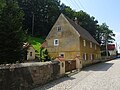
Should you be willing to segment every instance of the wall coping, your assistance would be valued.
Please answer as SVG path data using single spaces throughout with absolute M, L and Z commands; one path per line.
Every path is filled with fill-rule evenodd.
M 27 67 L 40 66 L 51 64 L 58 63 L 58 61 L 49 61 L 47 62 L 33 62 L 23 63 L 9 64 L 1 64 L 0 66 L 0 70 L 3 69 L 9 69 L 18 68 Z

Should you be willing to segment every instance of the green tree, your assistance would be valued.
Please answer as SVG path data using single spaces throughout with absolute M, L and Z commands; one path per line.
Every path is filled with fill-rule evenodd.
M 63 3 L 61 7 L 61 12 L 71 19 L 74 19 L 75 17 L 74 13 L 75 15 L 75 13 L 76 12 L 69 7 L 67 5 L 66 7 Z
M 43 35 L 41 36 L 46 36 L 55 22 L 60 13 L 59 6 L 60 8 L 60 1 L 58 0 L 18 0 L 19 2 L 20 7 L 22 8 L 25 13 L 24 27 L 27 29 L 28 29 L 28 33 L 31 34 L 33 34 L 33 36 L 38 36 Z
M 114 39 L 115 35 L 112 30 L 109 29 L 109 25 L 108 27 L 106 23 L 102 23 L 102 25 L 99 25 L 98 28 L 98 32 L 96 33 L 98 38 L 101 43 L 101 44 L 105 45 L 107 41 L 107 43 L 112 43 L 114 43 L 112 42 L 116 40 Z
M 94 19 L 96 18 L 92 16 L 91 16 L 85 12 L 81 10 L 81 11 L 75 13 L 75 15 L 73 16 L 78 18 L 78 24 L 88 31 L 96 40 L 96 33 L 98 21 Z
M 22 24 L 23 18 L 24 15 L 22 9 L 21 11 L 16 0 L 5 0 L 5 5 L 2 9 L 0 15 L 0 63 L 10 63 L 20 60 L 20 54 L 23 42 L 25 40 L 24 35 L 22 28 Z
M 77 11 L 77 12 L 73 10 L 69 7 L 63 4 L 61 5 L 61 9 L 60 9 L 62 13 L 63 13 L 71 19 L 74 20 L 75 16 L 77 18 L 78 22 L 78 24 L 88 31 L 95 39 L 99 44 L 104 43 L 105 43 L 105 40 L 102 39 L 104 38 L 104 39 L 106 38 L 108 43 L 110 43 L 114 41 L 114 37 L 115 35 L 112 30 L 110 30 L 108 26 L 104 23 L 101 25 L 99 25 L 97 19 L 96 21 L 95 17 L 91 16 L 85 12 L 81 10 L 82 11 Z M 106 36 L 108 37 L 105 37 Z

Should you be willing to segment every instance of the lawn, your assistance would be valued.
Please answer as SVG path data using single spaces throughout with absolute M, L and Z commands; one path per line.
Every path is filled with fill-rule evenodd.
M 44 39 L 42 38 L 38 38 L 29 36 L 28 38 L 28 42 L 35 48 L 36 52 L 37 50 L 36 54 L 39 54 L 40 52 L 40 46 L 44 41 Z

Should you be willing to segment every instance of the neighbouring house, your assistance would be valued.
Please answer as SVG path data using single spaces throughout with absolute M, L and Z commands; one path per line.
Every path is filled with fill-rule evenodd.
M 28 44 L 30 43 L 24 43 L 23 47 L 25 51 L 25 54 L 24 54 L 26 58 L 24 59 L 27 60 L 34 60 L 35 58 L 35 50 L 33 46 L 31 45 Z
M 115 46 L 115 44 L 109 44 L 107 45 L 108 55 L 111 57 L 116 58 L 117 54 L 117 50 Z M 103 45 L 101 47 L 101 52 L 107 53 L 106 52 L 106 47 L 107 46 Z
M 115 46 L 115 44 L 108 44 L 107 47 L 110 54 L 110 56 L 115 57 L 117 56 L 117 50 Z
M 90 64 L 94 62 L 96 60 L 100 59 L 101 57 L 100 50 L 100 46 L 96 40 L 87 32 L 89 31 L 87 31 L 75 22 L 62 14 L 60 14 L 60 15 L 56 22 L 53 26 L 51 30 L 46 38 L 46 43 L 47 41 L 46 47 L 48 51 L 49 56 L 53 57 L 54 58 L 61 57 L 65 59 L 63 60 L 75 60 L 76 57 L 78 57 L 82 64 L 80 65 L 84 66 L 88 64 Z

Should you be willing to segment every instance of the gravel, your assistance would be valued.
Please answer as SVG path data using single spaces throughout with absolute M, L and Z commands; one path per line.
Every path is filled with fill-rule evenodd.
M 114 60 L 103 63 L 96 64 L 85 68 L 80 72 L 72 76 L 60 78 L 60 79 L 54 81 L 42 86 L 32 90 L 120 90 L 120 59 L 115 59 L 117 60 Z

